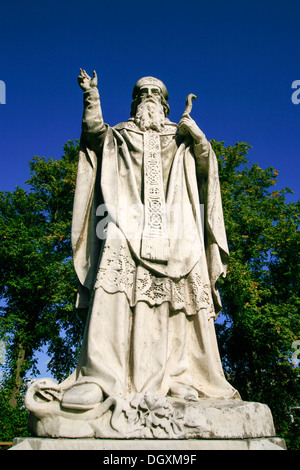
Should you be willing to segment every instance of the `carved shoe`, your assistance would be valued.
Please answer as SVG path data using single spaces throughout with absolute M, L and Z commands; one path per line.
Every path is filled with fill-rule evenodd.
M 64 393 L 61 403 L 62 406 L 66 408 L 85 410 L 88 410 L 93 408 L 101 402 L 103 398 L 103 394 L 101 388 L 97 384 L 93 383 L 84 383 L 75 385 Z

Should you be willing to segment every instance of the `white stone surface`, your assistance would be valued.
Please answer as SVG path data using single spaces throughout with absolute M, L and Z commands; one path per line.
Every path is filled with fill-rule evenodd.
M 279 438 L 269 438 L 234 440 L 212 440 L 208 439 L 196 440 L 136 440 L 74 439 L 21 438 L 15 438 L 12 447 L 8 450 L 86 450 L 119 451 L 142 451 L 160 451 L 187 451 L 216 450 L 286 450 L 285 441 Z M 115 453 L 109 459 L 118 458 L 119 454 Z M 147 456 L 138 457 L 138 461 L 142 458 L 146 461 Z M 151 463 L 154 462 L 152 457 Z
M 243 401 L 238 399 L 224 400 L 201 399 L 188 401 L 167 397 L 156 398 L 148 394 L 140 394 L 130 401 L 122 397 L 109 397 L 102 403 L 89 410 L 70 410 L 63 407 L 61 403 L 57 400 L 37 404 L 32 400 L 33 406 L 37 406 L 30 415 L 29 428 L 32 433 L 40 437 L 71 438 L 121 438 L 185 439 L 189 438 L 236 439 L 266 437 L 275 437 L 275 431 L 271 412 L 269 408 L 263 404 Z M 31 403 L 27 397 L 27 409 Z M 50 388 L 48 383 L 48 394 Z

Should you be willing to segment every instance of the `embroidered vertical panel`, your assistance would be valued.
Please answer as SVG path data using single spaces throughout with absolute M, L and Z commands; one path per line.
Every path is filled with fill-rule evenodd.
M 161 261 L 168 261 L 170 257 L 170 247 L 168 221 L 166 210 L 163 181 L 161 154 L 160 135 L 155 132 L 146 132 L 144 135 L 144 195 L 145 219 L 141 248 L 141 256 L 145 259 Z

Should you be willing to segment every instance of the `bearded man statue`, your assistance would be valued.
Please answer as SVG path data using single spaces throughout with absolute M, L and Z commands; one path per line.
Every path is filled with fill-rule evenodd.
M 228 250 L 223 218 L 216 157 L 204 134 L 189 115 L 185 115 L 177 125 L 169 121 L 168 91 L 165 85 L 158 79 L 151 77 L 140 78 L 134 87 L 130 119 L 113 127 L 108 126 L 103 120 L 95 71 L 93 79 L 82 69 L 78 81 L 84 92 L 84 107 L 81 143 L 73 213 L 72 236 L 75 269 L 79 280 L 77 308 L 87 311 L 85 337 L 74 384 L 64 395 L 62 401 L 63 407 L 89 409 L 109 395 L 132 396 L 138 393 L 149 392 L 156 396 L 172 396 L 196 400 L 200 397 L 227 398 L 238 394 L 225 379 L 220 361 L 214 328 L 214 321 L 221 308 L 220 298 L 215 285 L 219 275 L 225 275 L 228 258 Z M 200 203 L 206 214 L 201 218 Z

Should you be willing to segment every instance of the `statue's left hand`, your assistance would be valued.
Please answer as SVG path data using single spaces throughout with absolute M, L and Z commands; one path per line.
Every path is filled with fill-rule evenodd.
M 185 134 L 188 132 L 192 137 L 196 144 L 197 144 L 206 139 L 205 135 L 201 130 L 196 123 L 189 115 L 184 115 L 181 119 L 178 125 L 179 130 L 181 134 Z

